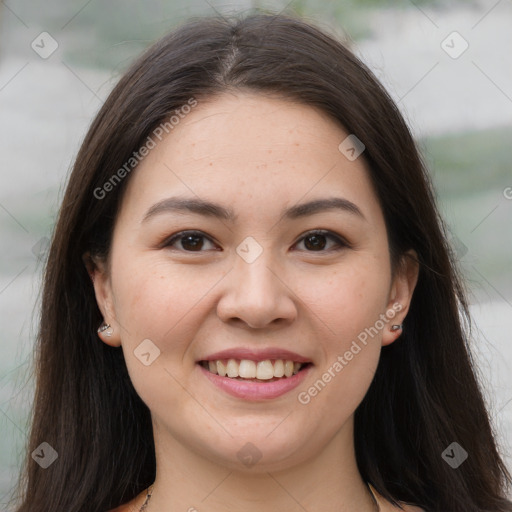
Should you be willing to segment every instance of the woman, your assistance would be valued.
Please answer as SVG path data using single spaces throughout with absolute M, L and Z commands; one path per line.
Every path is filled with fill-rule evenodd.
M 469 322 L 467 303 L 427 175 L 409 131 L 393 102 L 365 66 L 345 47 L 307 22 L 281 15 L 254 15 L 234 21 L 212 18 L 192 21 L 157 42 L 131 67 L 111 93 L 86 136 L 69 181 L 51 247 L 46 271 L 38 345 L 37 390 L 23 497 L 17 511 L 77 511 L 252 510 L 472 512 L 512 510 L 505 494 L 511 479 L 498 453 L 489 419 L 474 371 L 461 318 Z M 49 448 L 58 455 L 49 465 Z

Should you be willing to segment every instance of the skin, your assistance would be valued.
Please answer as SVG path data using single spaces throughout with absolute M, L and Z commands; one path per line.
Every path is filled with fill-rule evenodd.
M 276 510 L 321 512 L 377 509 L 357 469 L 353 441 L 353 417 L 374 376 L 382 347 L 394 342 L 401 334 L 390 329 L 405 318 L 418 277 L 418 265 L 409 257 L 392 280 L 387 231 L 363 156 L 351 162 L 337 148 L 349 133 L 322 112 L 311 107 L 260 94 L 236 92 L 201 102 L 145 158 L 130 178 L 116 222 L 108 262 L 95 259 L 90 269 L 99 307 L 113 330 L 112 336 L 99 335 L 110 346 L 121 346 L 134 387 L 152 412 L 158 472 L 148 510 L 247 511 Z M 251 402 L 225 394 L 203 376 L 195 361 L 220 350 L 242 346 L 252 348 L 280 347 L 306 356 L 313 364 L 306 381 L 294 390 L 272 400 Z M 396 304 L 402 308 L 307 405 L 299 402 L 298 393 L 311 387 L 366 328 L 373 326 L 379 318 Z M 234 222 L 188 213 L 165 212 L 142 221 L 147 210 L 160 200 L 177 195 L 210 200 L 232 208 L 238 217 Z M 334 196 L 348 199 L 357 205 L 366 219 L 340 210 L 329 210 L 293 220 L 281 219 L 281 210 L 299 203 Z M 326 248 L 315 250 L 304 236 L 314 229 L 325 229 L 347 240 L 351 247 L 337 246 L 336 239 L 322 238 Z M 202 249 L 194 251 L 182 238 L 163 248 L 161 242 L 184 229 L 204 232 Z M 161 350 L 160 356 L 146 367 L 133 353 L 143 339 L 149 339 Z M 249 264 L 235 250 L 250 235 L 264 251 Z M 242 464 L 236 454 L 248 441 L 256 447 L 262 458 L 250 468 Z M 122 510 L 138 510 L 145 499 L 141 494 Z M 381 510 L 395 510 L 381 498 Z

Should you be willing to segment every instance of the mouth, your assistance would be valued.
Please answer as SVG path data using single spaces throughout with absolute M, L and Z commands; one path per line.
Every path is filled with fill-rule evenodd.
M 312 363 L 295 361 L 290 359 L 269 359 L 256 361 L 249 359 L 229 359 L 202 360 L 197 363 L 210 373 L 218 376 L 240 381 L 264 382 L 268 383 L 288 379 L 310 367 Z

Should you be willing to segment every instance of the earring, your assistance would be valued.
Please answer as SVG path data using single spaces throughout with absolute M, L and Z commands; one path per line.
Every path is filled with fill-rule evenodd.
M 391 331 L 395 331 L 403 329 L 403 324 L 396 324 L 391 326 Z
M 107 337 L 111 337 L 113 333 L 113 329 L 109 323 L 108 325 L 105 321 L 97 330 L 98 334 L 105 332 L 105 334 Z

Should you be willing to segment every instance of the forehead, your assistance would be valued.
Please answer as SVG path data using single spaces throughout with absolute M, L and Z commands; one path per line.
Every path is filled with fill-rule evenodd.
M 358 204 L 366 215 L 379 217 L 380 212 L 364 159 L 360 158 L 350 162 L 340 151 L 338 146 L 350 134 L 335 121 L 318 109 L 287 100 L 251 93 L 224 94 L 224 95 L 201 102 L 178 122 L 172 129 L 149 153 L 134 172 L 125 194 L 123 208 L 140 214 L 155 202 L 173 195 L 188 195 L 222 202 L 237 211 L 249 211 L 251 206 L 265 205 L 265 213 L 270 213 L 269 203 L 278 207 L 329 195 L 340 195 Z

